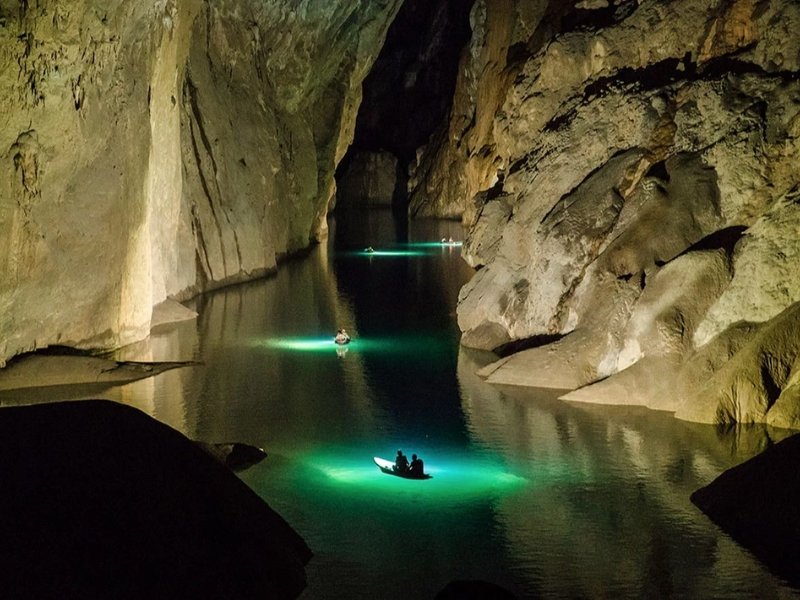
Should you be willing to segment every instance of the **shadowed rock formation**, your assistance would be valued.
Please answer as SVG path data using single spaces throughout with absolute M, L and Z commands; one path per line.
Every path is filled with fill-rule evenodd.
M 770 447 L 761 454 L 725 472 L 711 483 L 693 493 L 690 499 L 719 526 L 782 577 L 795 586 L 800 585 L 800 517 L 796 507 L 800 493 L 800 479 L 797 468 L 800 457 L 800 436 L 795 435 Z
M 241 471 L 260 462 L 267 457 L 267 453 L 263 449 L 253 446 L 236 442 L 230 443 L 214 443 L 196 442 L 199 446 L 222 464 L 233 471 Z
M 182 435 L 134 409 L 107 401 L 87 401 L 0 410 L 0 470 L 3 474 L 4 493 L 0 495 L 0 529 L 3 539 L 0 579 L 4 598 L 296 598 L 305 586 L 304 567 L 312 553 L 290 526 L 229 470 Z
M 18 357 L 0 372 L 0 391 L 59 386 L 97 384 L 119 384 L 150 377 L 171 369 L 187 367 L 197 364 L 189 361 L 161 362 L 148 362 L 118 361 L 77 354 L 31 354 Z
M 457 580 L 449 583 L 439 592 L 435 595 L 435 600 L 513 600 L 517 597 L 507 590 L 491 582 L 471 580 Z
M 430 136 L 446 119 L 455 88 L 459 56 L 470 35 L 468 17 L 473 0 L 451 0 L 447 2 L 431 2 L 427 0 L 405 0 L 387 34 L 385 44 L 363 86 L 363 102 L 360 106 L 352 148 L 340 166 L 338 175 L 337 204 L 343 208 L 375 202 L 375 190 L 389 188 L 380 195 L 381 202 L 405 209 L 407 201 L 408 166 L 413 163 L 418 149 L 427 143 Z M 389 157 L 394 157 L 397 166 L 388 165 Z

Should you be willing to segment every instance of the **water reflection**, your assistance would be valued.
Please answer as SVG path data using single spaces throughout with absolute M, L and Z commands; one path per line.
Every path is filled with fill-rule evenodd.
M 458 373 L 464 410 L 474 438 L 534 479 L 543 468 L 549 484 L 530 487 L 518 494 L 502 497 L 494 508 L 514 553 L 513 569 L 526 575 L 527 585 L 546 597 L 786 597 L 791 592 L 779 584 L 749 554 L 716 529 L 688 500 L 690 494 L 726 469 L 748 458 L 771 442 L 763 427 L 746 427 L 725 431 L 709 426 L 677 421 L 669 414 L 628 407 L 610 407 L 560 402 L 557 391 L 490 386 L 473 374 L 487 360 L 472 351 L 461 350 Z
M 119 359 L 200 360 L 201 366 L 167 372 L 150 380 L 102 390 L 83 390 L 87 397 L 106 397 L 138 406 L 193 438 L 212 442 L 239 441 L 267 448 L 268 458 L 241 476 L 300 532 L 316 554 L 308 568 L 309 586 L 302 598 L 431 598 L 451 579 L 485 579 L 503 585 L 521 597 L 787 597 L 792 593 L 706 519 L 687 499 L 692 491 L 769 444 L 768 430 L 758 427 L 721 431 L 650 411 L 564 403 L 556 392 L 492 387 L 475 375 L 476 368 L 495 358 L 459 348 L 454 309 L 459 290 L 471 274 L 454 247 L 436 247 L 437 239 L 464 236 L 457 223 L 421 222 L 398 226 L 387 214 L 363 212 L 354 219 L 331 223 L 331 244 L 314 248 L 307 258 L 286 262 L 273 278 L 216 291 L 197 301 L 198 320 L 158 329 L 147 343 L 121 351 Z M 434 479 L 412 482 L 381 474 L 371 461 L 373 455 L 392 456 L 398 447 L 421 454 Z M 422 255 L 362 257 L 352 252 L 366 246 L 421 249 Z M 340 326 L 355 335 L 351 346 L 335 347 L 331 338 Z

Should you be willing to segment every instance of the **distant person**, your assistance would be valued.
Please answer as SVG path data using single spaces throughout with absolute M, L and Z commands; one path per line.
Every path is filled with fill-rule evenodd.
M 424 473 L 424 464 L 422 459 L 418 458 L 416 454 L 412 454 L 412 459 L 409 468 L 409 474 L 415 477 L 423 477 Z
M 372 246 L 368 246 L 365 250 L 366 253 L 374 253 L 374 249 Z
M 409 468 L 409 464 L 408 459 L 402 452 L 402 450 L 398 450 L 394 467 L 396 471 L 400 473 L 404 473 L 408 472 Z
M 349 343 L 351 339 L 349 335 L 344 328 L 338 330 L 336 335 L 334 339 L 335 343 L 342 345 Z

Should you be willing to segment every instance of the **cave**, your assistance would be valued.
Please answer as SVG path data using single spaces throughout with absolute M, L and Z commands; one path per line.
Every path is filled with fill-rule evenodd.
M 401 212 L 408 207 L 408 173 L 416 159 L 417 151 L 427 144 L 434 131 L 444 123 L 451 105 L 455 88 L 460 56 L 470 36 L 469 15 L 473 0 L 459 0 L 438 4 L 417 0 L 406 0 L 389 28 L 382 48 L 362 86 L 362 100 L 356 120 L 354 137 L 347 153 L 337 168 L 337 209 L 344 210 L 354 207 L 391 207 Z
M 800 45 L 800 5 L 789 0 L 541 0 L 359 1 L 190 0 L 124 1 L 0 0 L 0 463 L 4 480 L 0 585 L 8 598 L 337 598 L 782 597 L 797 593 L 797 432 L 800 428 Z M 422 462 L 406 472 L 401 454 Z M 235 473 L 232 453 L 245 453 Z

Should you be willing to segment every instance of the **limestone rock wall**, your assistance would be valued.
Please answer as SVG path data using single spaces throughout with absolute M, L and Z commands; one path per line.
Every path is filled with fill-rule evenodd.
M 379 206 L 390 207 L 396 202 L 402 201 L 406 183 L 403 171 L 400 167 L 398 160 L 394 155 L 388 152 L 357 152 L 347 159 L 348 167 L 344 174 L 339 178 L 337 186 L 337 207 L 344 208 Z
M 147 336 L 153 306 L 168 297 L 182 298 L 230 282 L 254 277 L 274 269 L 278 258 L 325 234 L 325 216 L 334 192 L 334 169 L 351 141 L 361 82 L 380 47 L 400 0 L 344 2 L 225 0 L 159 0 L 149 3 L 84 0 L 23 2 L 0 0 L 0 315 L 0 364 L 18 353 L 55 344 L 87 348 L 113 348 Z
M 447 131 L 420 154 L 414 176 L 416 214 L 461 215 L 471 228 L 464 250 L 468 262 L 480 270 L 460 295 L 458 317 L 465 345 L 486 350 L 527 339 L 529 345 L 556 338 L 555 343 L 519 352 L 483 370 L 490 381 L 572 389 L 605 379 L 602 385 L 586 387 L 568 396 L 575 400 L 644 404 L 703 421 L 768 420 L 778 397 L 789 398 L 795 382 L 793 344 L 769 340 L 780 328 L 759 329 L 761 355 L 788 366 L 766 384 L 753 385 L 723 408 L 691 408 L 703 383 L 689 367 L 706 346 L 745 323 L 767 323 L 800 300 L 797 226 L 800 142 L 800 38 L 792 33 L 800 24 L 800 5 L 786 0 L 612 0 L 593 4 L 510 1 L 474 4 L 472 46 L 462 60 L 462 76 Z M 732 354 L 706 361 L 714 373 L 746 347 L 745 343 L 725 346 Z M 731 382 L 737 375 L 727 372 L 717 375 Z M 761 411 L 742 409 L 759 402 Z M 742 358 L 738 373 L 752 362 Z M 787 416 L 781 425 L 798 424 Z

